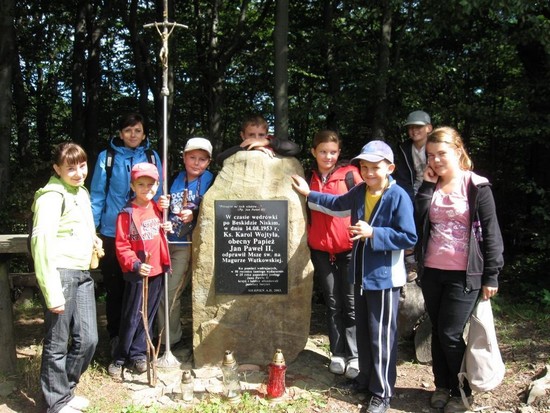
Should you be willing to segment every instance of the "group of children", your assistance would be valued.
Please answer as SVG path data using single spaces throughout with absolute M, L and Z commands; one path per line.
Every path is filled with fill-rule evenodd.
M 440 128 L 433 132 L 429 115 L 422 111 L 411 112 L 406 123 L 410 140 L 394 153 L 384 141 L 370 141 L 350 163 L 340 160 L 341 140 L 336 132 L 325 130 L 315 134 L 311 152 L 316 161 L 308 178 L 292 175 L 292 186 L 308 199 L 308 238 L 315 275 L 323 292 L 331 355 L 329 371 L 346 376 L 352 389 L 370 395 L 367 413 L 384 413 L 389 407 L 396 381 L 397 343 L 397 316 L 400 291 L 410 277 L 405 266 L 405 253 L 416 247 L 420 274 L 428 274 L 429 283 L 422 287 L 433 324 L 434 373 L 436 386 L 430 405 L 447 413 L 464 411 L 457 401 L 457 361 L 465 351 L 461 333 L 481 289 L 483 298 L 490 298 L 498 289 L 497 276 L 502 264 L 502 244 L 488 182 L 474 174 L 460 137 L 452 128 Z M 169 197 L 161 195 L 160 158 L 149 150 L 142 116 L 133 113 L 122 120 L 119 136 L 111 141 L 111 150 L 100 153 L 91 185 L 91 205 L 84 184 L 87 173 L 87 156 L 77 144 L 60 144 L 54 158 L 55 176 L 35 195 L 32 249 L 38 279 L 46 302 L 46 334 L 42 364 L 41 381 L 49 412 L 79 412 L 90 403 L 73 393 L 80 376 L 91 360 L 97 343 L 93 282 L 88 271 L 93 246 L 106 250 L 101 269 L 107 293 L 107 317 L 113 360 L 107 371 L 117 377 L 125 366 L 139 373 L 146 371 L 146 334 L 141 312 L 143 299 L 148 299 L 148 332 L 154 331 L 153 319 L 158 319 L 158 331 L 168 327 L 171 346 L 182 342 L 180 294 L 189 282 L 190 238 L 202 198 L 214 180 L 208 169 L 212 155 L 212 144 L 205 138 L 190 138 L 183 151 L 184 169 L 170 180 Z M 242 143 L 217 156 L 218 163 L 240 150 L 260 150 L 268 154 L 295 156 L 300 148 L 291 141 L 279 141 L 267 134 L 267 122 L 261 117 L 250 117 L 242 124 Z M 165 326 L 163 279 L 167 279 L 171 325 Z M 488 240 L 490 248 L 483 247 L 485 262 L 477 262 L 471 252 Z M 483 237 L 468 237 L 469 226 L 474 220 Z M 148 277 L 148 297 L 142 297 L 144 277 Z M 456 297 L 461 286 L 468 299 Z M 417 224 L 413 203 L 417 192 Z M 169 209 L 167 222 L 163 221 L 163 209 Z M 418 222 L 423 225 L 417 238 Z M 94 234 L 98 226 L 100 239 Z

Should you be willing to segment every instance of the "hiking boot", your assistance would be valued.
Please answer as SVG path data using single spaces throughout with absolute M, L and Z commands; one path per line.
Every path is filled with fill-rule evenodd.
M 114 361 L 108 366 L 108 374 L 112 377 L 121 378 L 122 374 L 123 365 Z
M 469 408 L 465 406 L 463 401 L 460 396 L 453 396 L 449 398 L 449 399 L 443 410 L 444 413 L 460 413 L 469 411 Z M 473 403 L 473 399 L 471 395 L 466 399 L 470 405 Z
M 129 364 L 128 365 L 128 369 L 132 370 L 134 373 L 141 374 L 147 371 L 147 361 L 142 359 L 137 359 L 139 360 L 131 360 Z
M 344 374 L 346 365 L 345 366 L 345 361 L 343 357 L 335 356 L 333 356 L 329 365 L 329 371 L 334 374 L 340 375 Z
M 358 376 L 359 372 L 358 358 L 354 358 L 349 361 L 346 365 L 345 373 L 345 377 L 349 379 L 354 379 Z
M 390 399 L 388 398 L 382 398 L 378 396 L 374 395 L 371 399 L 367 408 L 366 413 L 384 413 L 389 409 L 390 405 Z
M 450 390 L 446 388 L 436 388 L 430 399 L 430 406 L 435 409 L 443 409 L 447 403 L 450 397 Z

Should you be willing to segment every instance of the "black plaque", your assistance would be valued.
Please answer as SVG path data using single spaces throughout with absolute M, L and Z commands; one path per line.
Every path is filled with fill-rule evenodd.
M 215 288 L 217 294 L 288 294 L 288 269 L 287 265 L 288 245 L 287 225 L 288 221 L 288 202 L 284 200 L 264 200 L 260 201 L 240 200 L 220 200 L 215 202 Z

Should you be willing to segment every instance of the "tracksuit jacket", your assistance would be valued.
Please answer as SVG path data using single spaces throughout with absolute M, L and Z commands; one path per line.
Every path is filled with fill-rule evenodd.
M 490 184 L 487 179 L 470 171 L 470 180 L 468 186 L 467 193 L 470 215 L 470 231 L 466 277 L 466 290 L 479 290 L 482 285 L 493 287 L 498 287 L 498 276 L 503 264 L 503 243 Z M 424 267 L 423 262 L 430 235 L 431 225 L 429 218 L 429 211 L 436 183 L 424 181 L 419 189 L 415 199 L 416 222 L 421 241 L 417 244 L 415 252 L 418 263 L 418 274 L 422 275 Z
M 381 290 L 403 286 L 406 282 L 406 273 L 403 257 L 403 250 L 413 247 L 417 240 L 414 219 L 412 202 L 404 190 L 389 176 L 389 187 L 384 192 L 371 215 L 369 223 L 373 228 L 373 237 L 364 241 L 360 240 L 354 241 L 348 276 L 350 283 L 360 284 L 363 290 Z M 343 195 L 338 196 L 312 191 L 308 198 L 308 204 L 310 208 L 336 216 L 351 216 L 351 223 L 355 224 L 358 220 L 365 220 L 365 198 L 367 187 L 366 183 L 362 182 Z

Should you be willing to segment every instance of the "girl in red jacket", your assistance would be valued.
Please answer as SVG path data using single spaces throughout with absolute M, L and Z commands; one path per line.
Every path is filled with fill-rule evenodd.
M 350 219 L 331 216 L 311 209 L 308 230 L 308 242 L 311 252 L 311 257 L 317 280 L 321 286 L 326 307 L 326 316 L 331 356 L 329 371 L 335 374 L 344 374 L 349 379 L 354 379 L 359 372 L 356 339 L 354 299 L 354 290 L 348 279 L 348 267 L 351 255 L 352 242 L 348 230 Z M 341 149 L 341 139 L 335 131 L 322 130 L 314 136 L 311 152 L 316 161 L 313 166 L 310 182 L 311 190 L 338 195 L 346 192 L 362 180 L 356 167 L 339 161 Z

